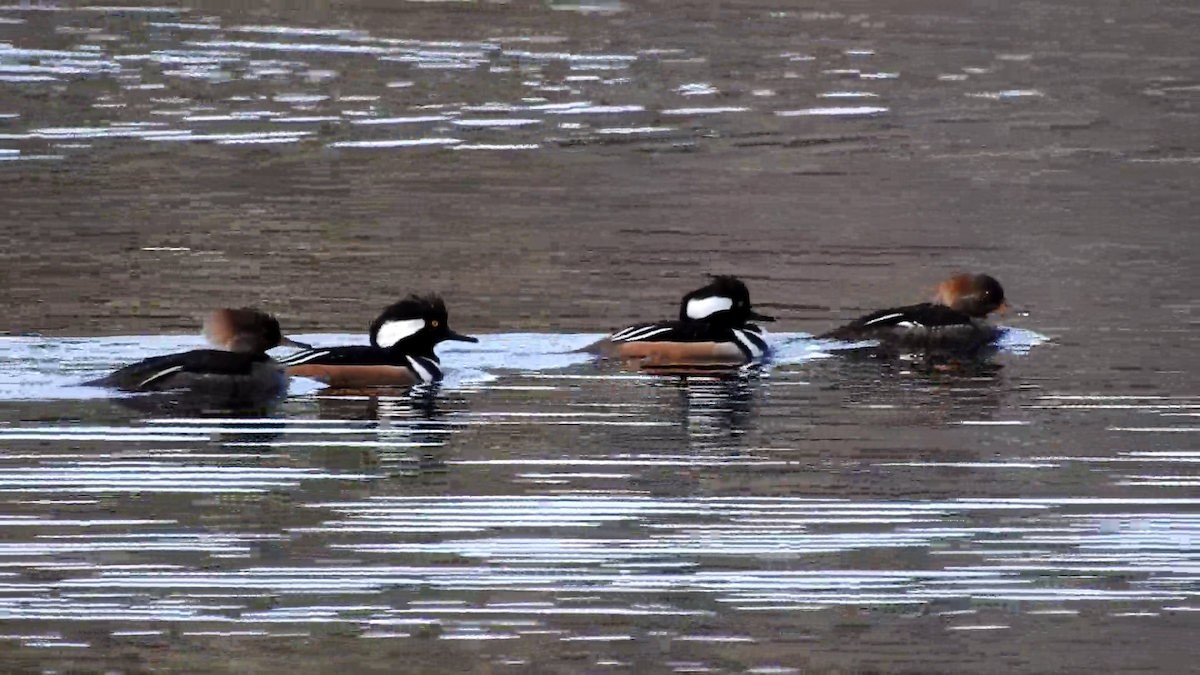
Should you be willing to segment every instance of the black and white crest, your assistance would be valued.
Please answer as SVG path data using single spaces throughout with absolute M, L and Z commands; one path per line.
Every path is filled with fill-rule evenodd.
M 737 326 L 750 321 L 774 321 L 773 317 L 757 313 L 752 308 L 748 289 L 744 283 L 735 277 L 729 276 L 716 276 L 711 283 L 684 296 L 681 302 L 679 321 L 710 321 L 732 326 Z
M 422 318 L 414 318 L 410 319 L 398 319 L 388 320 L 380 324 L 375 334 L 375 342 L 380 348 L 387 349 L 412 336 L 426 327 L 426 321 Z
M 459 334 L 449 328 L 447 311 L 444 301 L 436 295 L 421 296 L 413 295 L 384 309 L 370 326 L 370 340 L 373 347 L 389 350 L 399 350 L 406 354 L 431 355 L 436 344 L 448 340 L 478 342 L 475 338 Z
M 735 301 L 728 297 L 713 295 L 714 296 L 695 297 L 688 300 L 684 303 L 684 312 L 687 319 L 696 320 L 704 320 L 719 312 L 732 310 Z
M 413 295 L 385 308 L 370 326 L 371 345 L 385 349 L 389 349 L 431 327 L 440 327 L 446 324 L 448 316 L 444 301 L 436 295 L 422 296 Z

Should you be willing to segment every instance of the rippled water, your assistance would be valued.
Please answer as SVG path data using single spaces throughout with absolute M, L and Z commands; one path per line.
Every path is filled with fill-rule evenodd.
M 0 428 L 5 572 L 0 608 L 14 642 L 27 648 L 117 650 L 231 637 L 293 640 L 342 634 L 362 639 L 551 640 L 554 661 L 583 647 L 589 667 L 688 652 L 700 665 L 726 659 L 729 646 L 777 644 L 780 621 L 835 622 L 858 633 L 894 620 L 933 622 L 939 631 L 1007 631 L 1051 621 L 1149 621 L 1196 611 L 1199 515 L 1188 444 L 1197 397 L 1045 393 L 1028 378 L 1010 379 L 1005 372 L 1047 348 L 1036 333 L 1011 329 L 995 366 L 980 373 L 927 375 L 845 358 L 836 345 L 793 334 L 774 335 L 777 363 L 747 377 L 681 380 L 614 371 L 572 351 L 596 335 L 500 334 L 443 349 L 448 381 L 436 394 L 341 395 L 299 378 L 273 418 L 132 417 L 112 394 L 72 385 L 131 358 L 196 346 L 195 338 L 12 338 L 0 342 L 9 424 Z M 1109 453 L 1061 440 L 1082 430 L 1119 440 L 1125 449 Z M 769 668 L 797 661 L 785 648 L 777 658 L 738 652 L 746 667 Z M 544 658 L 523 646 L 491 653 L 530 665 Z M 303 335 L 318 345 L 362 340 L 353 335 Z
M 1027 2 L 1004 7 L 869 3 L 476 3 L 308 3 L 255 6 L 206 0 L 177 7 L 95 7 L 29 2 L 0 8 L 0 273 L 7 302 L 0 328 L 0 524 L 0 662 L 10 671 L 351 672 L 1183 672 L 1194 668 L 1200 604 L 1196 302 L 1196 10 L 1186 3 Z M 215 307 L 257 305 L 279 315 L 286 331 L 319 345 L 358 342 L 375 311 L 408 292 L 443 292 L 457 329 L 483 339 L 440 349 L 448 380 L 437 391 L 345 395 L 299 378 L 270 418 L 173 416 L 77 383 L 138 358 L 199 346 L 194 317 Z M 617 327 L 672 315 L 680 296 L 710 272 L 741 274 L 759 306 L 780 317 L 770 365 L 726 379 L 657 377 L 596 363 L 574 350 Z M 1000 277 L 1013 307 L 998 355 L 982 367 L 928 372 L 909 363 L 857 359 L 811 336 L 871 309 L 920 301 L 943 275 L 961 267 Z
M 721 96 L 720 88 L 663 72 L 665 93 L 691 104 L 667 107 L 641 93 L 633 76 L 640 66 L 662 71 L 704 57 L 690 49 L 639 49 L 628 52 L 555 48 L 569 40 L 557 35 L 495 35 L 484 41 L 426 40 L 383 37 L 360 30 L 229 24 L 212 15 L 181 22 L 178 10 L 144 8 L 145 17 L 122 17 L 115 22 L 136 21 L 138 33 L 106 32 L 120 12 L 82 10 L 55 24 L 53 32 L 82 40 L 71 49 L 28 49 L 5 44 L 0 50 L 4 81 L 29 84 L 105 82 L 110 93 L 96 95 L 90 107 L 100 112 L 98 123 L 84 126 L 28 126 L 0 138 L 11 143 L 7 160 L 62 160 L 95 148 L 94 143 L 110 139 L 134 144 L 188 142 L 269 145 L 318 143 L 330 151 L 369 151 L 436 146 L 465 150 L 536 150 L 549 147 L 648 139 L 665 145 L 692 146 L 697 143 L 693 120 L 721 115 L 857 117 L 884 114 L 890 109 L 876 104 L 779 109 L 777 92 L 764 88 L 744 93 L 763 102 L 756 106 L 703 104 Z M 477 104 L 447 98 L 445 89 L 476 85 L 500 99 Z M 818 71 L 835 78 L 866 81 L 894 79 L 897 74 L 848 69 Z M 810 72 L 822 66 L 814 56 L 786 53 L 774 55 L 779 64 L 803 63 Z M 877 93 L 834 90 L 818 94 L 827 99 L 876 98 Z M 844 50 L 832 61 L 869 60 L 873 50 Z M 45 21 L 35 12 L 24 12 L 13 26 Z M 1041 95 L 1035 92 L 999 92 L 998 96 Z M 422 98 L 436 102 L 414 104 Z

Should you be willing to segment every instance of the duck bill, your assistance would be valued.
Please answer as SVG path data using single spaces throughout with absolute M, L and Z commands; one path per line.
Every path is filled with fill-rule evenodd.
M 477 343 L 480 341 L 476 338 L 458 333 L 452 330 L 447 330 L 443 339 L 453 341 L 460 341 L 473 343 Z
M 279 346 L 286 346 L 301 349 L 312 349 L 312 345 L 294 340 L 285 336 L 280 339 Z
M 1011 307 L 1005 301 L 992 312 L 998 316 L 1005 316 L 1011 311 Z
M 749 318 L 752 320 L 764 322 L 773 322 L 776 320 L 774 316 L 764 315 L 754 311 L 750 311 Z

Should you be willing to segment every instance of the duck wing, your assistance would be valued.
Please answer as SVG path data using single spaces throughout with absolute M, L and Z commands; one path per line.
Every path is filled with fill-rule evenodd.
M 818 336 L 823 339 L 854 340 L 878 339 L 896 333 L 922 329 L 934 329 L 958 326 L 972 326 L 974 321 L 968 315 L 940 304 L 924 303 L 915 305 L 881 310 L 861 317 L 850 323 Z
M 393 365 L 408 365 L 402 361 L 398 364 L 389 351 L 373 346 L 342 346 L 336 347 L 307 349 L 279 359 L 279 363 L 285 367 L 294 367 L 302 365 L 358 366 Z
M 249 376 L 255 365 L 270 361 L 270 357 L 262 353 L 254 354 L 216 350 L 193 350 L 186 352 L 154 357 L 123 367 L 104 377 L 83 383 L 89 386 L 112 387 L 128 391 L 159 391 L 174 388 L 179 385 L 180 378 L 186 375 Z

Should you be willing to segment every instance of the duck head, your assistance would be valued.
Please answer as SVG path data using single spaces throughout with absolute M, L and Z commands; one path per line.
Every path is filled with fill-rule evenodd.
M 422 297 L 414 295 L 386 308 L 370 326 L 370 340 L 372 345 L 379 348 L 413 354 L 432 354 L 434 345 L 448 340 L 478 343 L 478 339 L 455 332 L 448 326 L 448 315 L 443 299 L 434 295 Z
M 975 318 L 982 318 L 1005 307 L 1005 299 L 1004 290 L 997 280 L 987 274 L 969 274 L 961 273 L 953 276 L 939 285 L 936 298 L 937 302 Z
M 761 314 L 753 310 L 746 285 L 734 276 L 715 276 L 710 284 L 689 293 L 682 299 L 680 309 L 680 321 L 706 321 L 714 323 L 726 323 L 734 326 L 743 325 L 751 321 L 774 322 L 774 317 Z
M 211 344 L 226 351 L 250 353 L 260 353 L 281 345 L 309 349 L 309 345 L 295 341 L 283 335 L 277 320 L 269 314 L 251 308 L 227 309 L 216 310 L 206 319 L 203 330 L 203 335 Z

